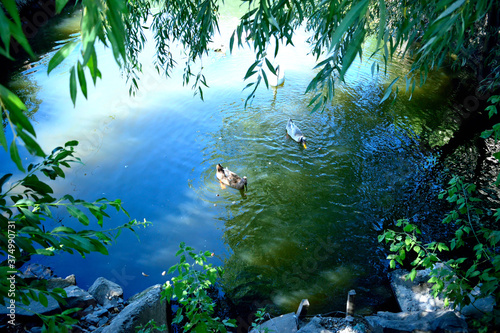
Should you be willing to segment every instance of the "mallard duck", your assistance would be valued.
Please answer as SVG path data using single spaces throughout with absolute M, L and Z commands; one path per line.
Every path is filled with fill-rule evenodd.
M 224 168 L 221 164 L 217 164 L 216 169 L 216 175 L 218 179 L 221 183 L 222 184 L 232 187 L 236 189 L 242 190 L 243 188 L 247 188 L 247 177 L 241 177 L 239 176 L 235 173 L 226 168 Z
M 306 143 L 306 138 L 301 131 L 294 123 L 289 117 L 286 127 L 287 132 L 290 137 L 297 142 L 302 143 L 305 149 L 307 148 Z

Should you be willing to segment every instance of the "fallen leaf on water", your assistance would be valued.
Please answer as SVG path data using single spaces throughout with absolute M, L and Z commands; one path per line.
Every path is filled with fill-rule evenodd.
M 142 274 L 142 275 L 146 277 L 150 276 L 149 275 L 144 273 L 143 271 Z
M 166 271 L 163 271 L 162 274 L 163 277 L 166 273 Z

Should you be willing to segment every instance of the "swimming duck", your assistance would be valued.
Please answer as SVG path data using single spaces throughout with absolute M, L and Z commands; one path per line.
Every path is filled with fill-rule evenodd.
M 222 184 L 241 190 L 244 188 L 246 189 L 247 187 L 247 177 L 241 177 L 239 176 L 235 173 L 226 168 L 224 168 L 221 164 L 217 164 L 216 169 L 216 175 L 218 179 L 221 183 Z
M 305 149 L 307 148 L 306 143 L 306 139 L 305 137 L 299 128 L 295 125 L 293 121 L 289 118 L 286 128 L 287 132 L 292 138 L 294 140 L 297 142 L 302 143 Z
M 285 70 L 283 66 L 282 65 L 278 65 L 275 70 L 276 74 L 276 75 L 270 72 L 267 73 L 268 82 L 271 87 L 278 87 L 284 84 L 285 78 Z

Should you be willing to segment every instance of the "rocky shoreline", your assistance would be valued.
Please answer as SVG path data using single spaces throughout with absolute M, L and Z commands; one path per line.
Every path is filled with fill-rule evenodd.
M 151 318 L 160 323 L 166 323 L 167 303 L 161 301 L 161 285 L 155 285 L 133 296 L 126 301 L 123 300 L 123 290 L 121 286 L 102 277 L 98 277 L 88 290 L 84 290 L 77 286 L 75 276 L 71 275 L 63 279 L 54 275 L 50 268 L 37 264 L 30 264 L 22 275 L 22 279 L 33 280 L 47 280 L 47 291 L 56 288 L 61 288 L 65 290 L 67 295 L 67 304 L 62 306 L 53 298 L 47 296 L 48 304 L 45 308 L 40 302 L 31 302 L 29 306 L 17 305 L 15 313 L 15 327 L 7 322 L 9 311 L 7 307 L 0 308 L 1 319 L 0 330 L 10 332 L 42 333 L 42 323 L 36 314 L 50 315 L 60 313 L 67 309 L 77 307 L 83 309 L 71 315 L 79 321 L 73 328 L 71 332 L 77 333 L 98 332 L 108 333 L 127 332 L 135 332 L 135 326 L 146 324 Z
M 382 312 L 369 316 L 356 316 L 354 304 L 354 292 L 352 299 L 348 298 L 347 313 L 346 317 L 323 317 L 319 315 L 312 317 L 306 317 L 308 301 L 304 299 L 296 313 L 290 313 L 270 319 L 253 329 L 251 333 L 265 332 L 266 327 L 270 332 L 296 333 L 360 333 L 371 332 L 375 333 L 394 332 L 441 332 L 464 333 L 469 332 L 466 319 L 481 316 L 482 312 L 492 311 L 494 300 L 482 300 L 473 306 L 463 308 L 460 312 L 445 308 L 443 300 L 430 295 L 431 285 L 427 283 L 429 271 L 419 271 L 414 281 L 407 280 L 408 271 L 396 270 L 391 273 L 390 278 L 393 291 L 402 311 L 398 313 Z M 50 268 L 37 264 L 30 264 L 21 277 L 26 280 L 47 280 L 47 289 L 62 288 L 67 292 L 67 304 L 62 307 L 55 299 L 48 297 L 48 306 L 44 307 L 40 302 L 32 302 L 29 307 L 18 306 L 15 313 L 16 325 L 12 326 L 8 322 L 9 309 L 5 307 L 0 309 L 2 317 L 0 327 L 1 331 L 38 333 L 42 332 L 42 323 L 36 313 L 47 315 L 59 313 L 67 309 L 77 307 L 82 309 L 71 316 L 79 321 L 73 327 L 72 332 L 79 333 L 95 332 L 102 333 L 123 333 L 135 332 L 137 326 L 144 325 L 153 318 L 158 325 L 167 324 L 167 303 L 161 300 L 161 285 L 155 285 L 123 301 L 123 288 L 117 284 L 102 277 L 98 278 L 87 291 L 76 286 L 76 279 L 74 275 L 63 278 L 55 276 Z M 238 328 L 238 332 L 246 331 L 246 328 Z

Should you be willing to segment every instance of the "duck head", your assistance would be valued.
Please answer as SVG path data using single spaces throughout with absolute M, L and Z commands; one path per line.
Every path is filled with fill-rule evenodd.
M 307 148 L 306 143 L 306 139 L 303 135 L 300 139 L 300 144 L 301 142 L 303 146 L 306 150 Z
M 241 181 L 244 185 L 245 190 L 247 190 L 247 178 L 248 177 L 244 176 Z

